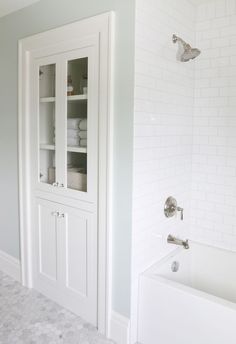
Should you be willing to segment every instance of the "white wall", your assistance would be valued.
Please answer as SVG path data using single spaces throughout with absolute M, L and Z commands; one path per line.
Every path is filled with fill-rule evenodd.
M 197 27 L 196 43 L 202 50 L 202 55 L 196 62 L 196 78 L 195 101 L 194 128 L 192 201 L 192 237 L 205 242 L 230 249 L 236 250 L 236 0 L 220 0 L 199 6 L 197 13 Z
M 177 46 L 173 44 L 171 36 L 175 33 L 188 42 L 195 44 L 195 7 L 185 0 L 174 1 L 170 0 L 137 0 L 136 17 L 135 70 L 135 107 L 134 130 L 134 160 L 133 243 L 132 290 L 132 318 L 134 319 L 137 312 L 137 299 L 138 275 L 159 258 L 174 248 L 166 244 L 166 240 L 169 233 L 175 234 L 182 237 L 189 236 L 190 218 L 191 167 L 192 145 L 192 129 L 194 98 L 194 62 L 188 63 L 177 62 L 176 58 Z M 172 219 L 165 218 L 163 210 L 165 201 L 169 195 L 174 196 L 185 209 L 185 220 L 181 222 L 180 217 Z M 132 326 L 132 344 L 136 339 L 136 327 L 133 321 Z
M 101 0 L 97 1 L 89 0 L 42 0 L 38 3 L 0 19 L 0 109 L 0 159 L 1 163 L 0 174 L 0 215 L 1 219 L 0 232 L 0 249 L 18 259 L 20 255 L 19 246 L 18 184 L 17 155 L 17 49 L 18 39 L 88 17 L 112 10 L 116 11 L 115 64 L 115 89 L 114 100 L 115 104 L 114 121 L 114 206 L 113 239 L 114 244 L 113 257 L 113 310 L 129 318 L 130 308 L 130 273 L 132 201 L 132 178 L 133 100 L 134 54 L 133 38 L 134 34 L 134 0 Z

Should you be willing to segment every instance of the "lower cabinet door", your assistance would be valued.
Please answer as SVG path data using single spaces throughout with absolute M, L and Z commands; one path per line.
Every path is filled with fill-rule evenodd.
M 94 325 L 97 326 L 97 226 L 94 215 L 87 212 L 69 207 L 63 206 L 60 211 L 62 217 L 58 219 L 59 225 L 58 226 L 59 231 L 60 249 L 62 253 L 62 260 L 61 265 L 63 281 L 64 294 L 71 309 Z
M 79 209 L 66 206 L 45 200 L 38 200 L 37 204 L 38 212 L 38 222 L 36 239 L 38 248 L 37 253 L 38 269 L 38 275 L 35 281 L 35 288 L 68 309 L 77 314 L 95 326 L 97 325 L 97 228 L 96 215 Z
M 34 268 L 34 275 L 36 280 L 39 279 L 44 283 L 48 283 L 52 287 L 56 287 L 59 282 L 59 273 L 60 273 L 58 265 L 58 251 L 57 228 L 57 215 L 55 205 L 51 202 L 46 201 L 42 200 L 37 200 L 36 204 L 35 225 L 36 230 L 35 233 L 35 249 L 33 253 L 35 263 Z

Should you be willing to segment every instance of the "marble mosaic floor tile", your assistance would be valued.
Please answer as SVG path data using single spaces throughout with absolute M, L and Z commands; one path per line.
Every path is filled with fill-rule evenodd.
M 0 272 L 0 344 L 112 344 L 113 342 L 105 338 L 97 332 L 96 328 L 89 324 L 84 320 L 58 305 L 37 292 L 23 287 L 17 282 Z

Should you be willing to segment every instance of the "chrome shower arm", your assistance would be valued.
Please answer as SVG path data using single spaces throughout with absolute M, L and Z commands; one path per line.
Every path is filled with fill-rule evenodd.
M 185 50 L 186 49 L 191 49 L 191 46 L 187 43 L 181 38 L 179 37 L 174 34 L 173 35 L 173 39 L 172 37 L 173 43 L 177 43 L 178 42 L 182 43 L 182 44 Z

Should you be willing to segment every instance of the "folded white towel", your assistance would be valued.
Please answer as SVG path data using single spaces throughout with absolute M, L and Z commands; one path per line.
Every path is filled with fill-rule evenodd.
M 87 147 L 87 139 L 81 139 L 80 142 L 80 146 L 83 147 Z
M 87 130 L 87 119 L 82 119 L 79 123 L 79 129 L 83 131 L 86 130 Z
M 87 139 L 87 131 L 84 130 L 82 131 L 83 130 L 79 131 L 79 137 L 82 139 Z
M 82 119 L 80 118 L 70 118 L 68 119 L 67 120 L 67 128 L 70 129 L 78 129 L 79 127 L 79 125 Z
M 68 146 L 78 146 L 80 145 L 80 141 L 79 137 L 72 138 L 68 137 L 67 142 Z
M 80 133 L 79 129 L 67 129 L 67 137 L 70 138 L 76 138 L 80 137 L 79 133 Z

